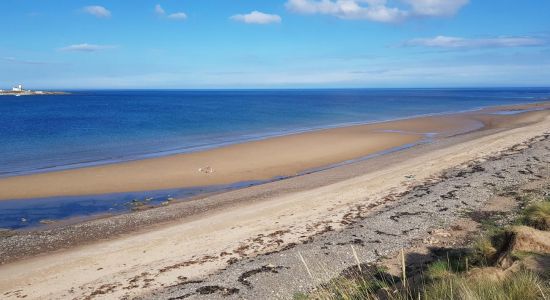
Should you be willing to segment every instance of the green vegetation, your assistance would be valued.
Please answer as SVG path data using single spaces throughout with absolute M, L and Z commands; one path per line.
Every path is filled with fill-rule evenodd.
M 373 278 L 364 277 L 354 278 L 341 278 L 321 287 L 311 294 L 296 293 L 294 297 L 295 300 L 376 300 L 380 299 L 397 300 L 410 300 L 421 299 L 428 300 L 477 299 L 481 300 L 488 299 L 516 300 L 547 299 L 550 294 L 550 285 L 538 275 L 530 271 L 522 270 L 506 277 L 502 280 L 495 280 L 490 277 L 484 278 L 472 278 L 463 273 L 453 273 L 445 264 L 437 263 L 432 271 L 436 271 L 436 278 L 425 275 L 418 279 L 423 280 L 413 286 L 403 287 L 399 282 L 385 281 Z
M 529 205 L 525 210 L 522 220 L 525 225 L 531 226 L 537 229 L 542 230 L 550 230 L 550 198 L 545 199 L 547 200 L 541 202 Z
M 316 288 L 312 293 L 296 293 L 294 300 L 376 300 L 380 299 L 395 300 L 412 300 L 416 299 L 431 300 L 460 299 L 485 300 L 494 299 L 511 300 L 550 299 L 550 272 L 544 271 L 544 265 L 550 261 L 550 253 L 539 253 L 528 251 L 515 251 L 513 246 L 520 227 L 509 227 L 497 226 L 494 218 L 485 218 L 481 225 L 482 234 L 466 249 L 449 249 L 440 259 L 428 264 L 417 274 L 404 274 L 399 277 L 392 276 L 383 269 L 375 266 L 366 271 L 355 267 L 354 272 L 350 272 Z M 528 201 L 517 220 L 511 220 L 512 223 L 530 226 L 538 230 L 550 230 L 550 197 L 542 201 Z M 542 271 L 529 265 L 528 261 L 533 261 L 532 257 L 539 261 L 544 261 Z
M 550 286 L 545 282 L 535 273 L 528 271 L 520 271 L 502 280 L 495 280 L 484 278 L 468 278 L 467 276 L 451 274 L 448 278 L 436 281 L 426 286 L 420 295 L 420 299 L 504 299 L 516 300 L 545 299 L 545 295 L 550 295 Z

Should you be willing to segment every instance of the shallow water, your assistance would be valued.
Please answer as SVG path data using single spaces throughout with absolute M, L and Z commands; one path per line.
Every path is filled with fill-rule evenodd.
M 410 148 L 419 144 L 431 142 L 437 133 L 425 133 L 423 139 L 415 143 L 410 143 L 366 156 L 316 168 L 306 170 L 293 176 L 280 176 L 267 180 L 244 181 L 226 185 L 218 185 L 198 187 L 137 192 L 117 193 L 98 195 L 72 196 L 37 198 L 26 200 L 14 200 L 0 201 L 0 228 L 9 229 L 29 229 L 41 226 L 54 224 L 64 220 L 64 224 L 71 219 L 81 221 L 99 216 L 120 214 L 142 208 L 148 209 L 175 201 L 185 201 L 195 196 L 228 191 L 309 174 L 370 159 L 376 157 Z
M 151 207 L 158 206 L 176 199 L 186 199 L 201 194 L 232 190 L 259 184 L 267 181 L 248 181 L 228 185 L 162 190 L 140 192 L 118 193 L 99 195 L 71 196 L 40 198 L 21 200 L 14 200 L 0 201 L 0 228 L 9 229 L 16 229 L 31 228 L 43 225 L 49 225 L 52 221 L 65 220 L 77 217 L 81 220 L 95 216 L 109 214 L 118 214 L 150 206 Z
M 510 110 L 496 111 L 492 112 L 489 114 L 498 115 L 515 115 L 524 113 L 529 112 L 544 110 L 541 108 L 533 108 L 531 109 L 514 110 Z

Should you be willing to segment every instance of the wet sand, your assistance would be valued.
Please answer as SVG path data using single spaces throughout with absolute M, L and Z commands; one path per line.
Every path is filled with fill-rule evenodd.
M 436 134 L 437 138 L 482 128 L 484 123 L 490 124 L 511 116 L 490 116 L 479 113 L 474 113 L 443 116 L 425 117 L 315 131 L 238 144 L 205 151 L 99 166 L 45 173 L 10 177 L 0 179 L 0 200 L 104 194 L 109 193 L 144 191 L 228 184 L 256 180 L 267 180 L 280 176 L 292 176 L 303 171 L 355 159 L 406 145 L 417 143 L 426 138 L 426 134 Z
M 398 202 L 401 194 L 427 182 L 432 182 L 441 176 L 441 172 L 453 168 L 464 169 L 464 164 L 498 154 L 511 148 L 521 151 L 522 147 L 516 147 L 548 132 L 550 125 L 550 111 L 540 111 L 511 116 L 495 116 L 476 113 L 467 117 L 487 125 L 484 129 L 468 134 L 439 139 L 433 143 L 350 165 L 336 168 L 279 182 L 214 196 L 218 205 L 210 207 L 208 197 L 195 202 L 197 213 L 155 226 L 144 226 L 113 238 L 110 232 L 115 231 L 114 223 L 124 219 L 133 224 L 139 223 L 135 213 L 95 221 L 61 230 L 59 248 L 50 247 L 53 236 L 47 231 L 18 235 L 2 240 L 2 253 L 20 252 L 35 240 L 42 241 L 42 255 L 5 264 L 0 267 L 0 292 L 13 295 L 15 291 L 30 298 L 84 298 L 88 297 L 109 298 L 131 297 L 150 291 L 172 285 L 184 284 L 188 280 L 201 279 L 225 267 L 236 260 L 282 249 L 294 243 L 306 243 L 311 236 L 324 232 L 329 225 L 332 230 L 338 230 L 345 226 L 345 221 L 359 209 L 364 213 L 383 205 L 390 199 Z M 140 218 L 147 218 L 153 215 L 163 215 L 189 207 L 192 203 L 179 203 L 170 206 L 139 213 Z M 85 231 L 99 232 L 99 240 L 88 244 L 77 238 Z M 71 244 L 71 237 L 79 241 L 75 244 Z M 43 253 L 58 249 L 52 253 Z

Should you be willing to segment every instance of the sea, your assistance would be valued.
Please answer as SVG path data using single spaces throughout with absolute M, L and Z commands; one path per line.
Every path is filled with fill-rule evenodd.
M 13 96 L 0 96 L 0 177 L 4 177 L 97 165 L 204 150 L 221 146 L 311 130 L 454 112 L 477 110 L 489 106 L 531 103 L 550 99 L 550 88 L 471 88 L 467 89 L 327 89 L 287 90 L 74 90 L 69 95 Z M 31 206 L 34 210 L 42 199 L 0 202 L 0 227 L 19 228 L 39 222 L 39 217 L 21 217 Z M 125 202 L 137 195 L 88 195 L 83 200 L 98 204 L 88 206 L 93 213 L 113 210 L 113 203 Z M 72 207 L 79 199 L 67 197 L 51 200 L 57 212 L 39 216 L 44 219 L 75 217 L 91 211 L 71 213 L 71 209 L 59 207 L 60 202 Z M 159 203 L 179 191 L 161 192 Z M 15 216 L 8 208 L 19 208 Z M 28 201 L 24 208 L 20 203 Z M 149 198 L 157 197 L 154 193 Z

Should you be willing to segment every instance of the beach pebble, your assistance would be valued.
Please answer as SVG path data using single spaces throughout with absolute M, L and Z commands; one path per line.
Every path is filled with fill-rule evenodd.
M 424 244 L 433 245 L 438 244 L 440 241 L 437 239 L 431 236 L 428 237 L 423 240 Z
M 436 229 L 431 232 L 432 235 L 442 237 L 451 237 L 451 234 L 449 232 L 442 229 Z
M 0 238 L 5 238 L 10 237 L 14 235 L 15 235 L 14 231 L 10 230 L 11 229 L 0 228 Z

